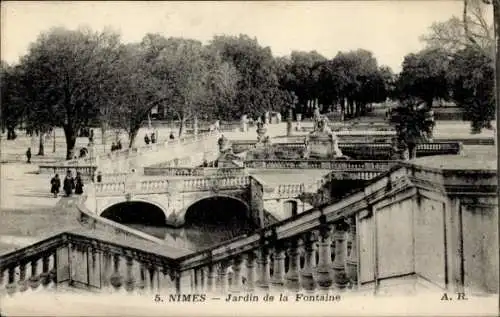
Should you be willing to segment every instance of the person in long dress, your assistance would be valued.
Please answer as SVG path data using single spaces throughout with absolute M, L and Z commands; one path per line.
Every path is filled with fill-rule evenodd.
M 54 196 L 56 198 L 59 192 L 61 184 L 61 182 L 58 174 L 54 174 L 56 175 L 51 179 L 51 192 Z
M 80 172 L 77 172 L 77 175 L 75 181 L 75 194 L 79 195 L 83 194 L 83 186 L 84 188 L 83 180 L 82 180 Z
M 67 197 L 71 196 L 74 188 L 75 187 L 74 180 L 71 174 L 71 172 L 69 169 L 63 183 L 63 189 Z

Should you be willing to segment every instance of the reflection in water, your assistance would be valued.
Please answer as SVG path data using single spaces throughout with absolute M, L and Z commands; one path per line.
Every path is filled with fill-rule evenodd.
M 247 206 L 236 200 L 222 197 L 203 199 L 194 204 L 186 211 L 185 220 L 185 225 L 180 228 L 175 228 L 164 225 L 165 221 L 159 217 L 158 208 L 152 205 L 137 202 L 120 204 L 103 214 L 108 218 L 167 241 L 168 244 L 174 247 L 188 249 L 195 251 L 202 250 L 216 245 L 236 237 L 253 231 L 256 227 L 247 216 Z M 152 219 L 146 216 L 151 215 Z

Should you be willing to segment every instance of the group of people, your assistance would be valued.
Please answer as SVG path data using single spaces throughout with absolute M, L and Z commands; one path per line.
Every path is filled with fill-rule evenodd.
M 70 170 L 68 170 L 63 182 L 63 190 L 66 196 L 66 197 L 70 197 L 74 193 L 78 195 L 83 194 L 83 190 L 84 184 L 80 173 L 79 171 L 74 179 Z M 54 174 L 56 175 L 51 179 L 51 192 L 55 198 L 58 196 L 60 189 L 61 185 L 61 181 L 58 174 Z
M 145 135 L 144 140 L 147 146 L 148 145 L 151 143 L 151 144 L 155 144 L 157 141 L 156 136 L 154 132 L 153 131 L 149 137 L 148 134 Z
M 122 148 L 121 140 L 119 140 L 115 143 L 114 141 L 111 146 L 111 151 L 113 152 L 119 150 L 123 149 Z

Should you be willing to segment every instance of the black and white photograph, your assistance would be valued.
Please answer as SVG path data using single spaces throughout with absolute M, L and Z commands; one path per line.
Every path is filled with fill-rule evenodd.
M 497 124 L 500 95 L 500 0 L 366 1 L 1 1 L 0 129 L 0 316 L 497 316 L 499 311 L 499 250 Z

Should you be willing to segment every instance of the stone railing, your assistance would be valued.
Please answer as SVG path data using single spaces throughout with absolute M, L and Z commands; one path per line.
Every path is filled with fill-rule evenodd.
M 496 171 L 459 171 L 431 169 L 404 163 L 375 178 L 363 189 L 355 192 L 338 202 L 321 205 L 282 221 L 202 251 L 179 255 L 165 250 L 163 245 L 138 248 L 131 243 L 127 246 L 121 242 L 94 235 L 65 233 L 0 257 L 0 273 L 7 272 L 6 289 L 11 293 L 31 283 L 62 283 L 94 289 L 110 289 L 116 292 L 137 290 L 151 292 L 206 293 L 227 296 L 227 292 L 279 292 L 287 290 L 304 299 L 307 292 L 348 289 L 377 294 L 391 291 L 397 285 L 395 292 L 426 290 L 472 290 L 476 293 L 498 293 L 498 232 L 495 223 L 498 223 L 497 178 Z M 37 268 L 40 260 L 43 264 L 43 279 Z M 482 235 L 468 234 L 471 229 L 478 230 Z M 468 193 L 468 197 L 454 197 L 461 193 Z M 33 273 L 29 276 L 25 273 L 28 268 Z M 295 187 L 282 190 L 296 191 Z M 102 276 L 103 284 L 97 283 Z
M 452 154 L 460 154 L 463 145 L 459 142 L 436 142 L 434 143 L 423 143 L 417 144 L 417 155 L 422 156 L 429 155 Z
M 101 153 L 96 156 L 91 158 L 89 157 L 82 158 L 61 162 L 61 165 L 68 166 L 83 165 L 86 163 L 94 163 L 103 160 L 118 160 L 131 157 L 141 153 L 154 152 L 166 149 L 189 145 L 194 143 L 197 141 L 201 141 L 218 134 L 220 132 L 212 132 L 208 132 L 196 135 L 187 135 L 180 139 L 169 140 L 165 142 L 146 145 L 146 144 L 137 147 L 124 149 L 106 153 Z
M 225 176 L 213 175 L 211 176 L 183 179 L 173 179 L 159 178 L 145 179 L 129 178 L 123 181 L 95 183 L 95 190 L 96 196 L 109 196 L 122 195 L 126 193 L 143 194 L 152 194 L 172 192 L 177 192 L 177 193 L 198 191 L 213 190 L 221 190 L 247 188 L 249 184 L 249 177 L 245 175 L 231 176 Z
M 55 288 L 59 285 L 65 285 L 92 290 L 117 290 L 122 287 L 130 291 L 134 289 L 147 292 L 158 287 L 161 280 L 168 289 L 175 289 L 178 284 L 178 269 L 176 265 L 176 261 L 158 247 L 152 247 L 147 250 L 129 245 L 126 246 L 110 238 L 106 239 L 98 235 L 88 234 L 81 234 L 65 232 L 43 241 L 7 254 L 0 257 L 0 272 L 2 276 L 6 275 L 6 279 L 2 279 L 7 294 L 11 295 L 17 292 L 24 292 L 29 288 L 35 289 L 40 287 L 49 288 Z
M 76 176 L 77 173 L 80 173 L 83 177 L 88 178 L 96 174 L 97 166 L 88 165 L 72 166 L 66 166 L 58 164 L 52 165 L 40 165 L 37 173 L 44 174 L 58 174 L 62 176 L 66 175 L 67 171 L 71 171 L 73 176 Z
M 126 189 L 126 182 L 124 181 L 117 181 L 113 182 L 108 182 L 94 183 L 95 188 L 95 192 L 97 196 L 109 195 L 120 194 L 124 194 Z
M 203 168 L 183 167 L 144 167 L 144 175 L 149 176 L 163 175 L 166 176 L 204 176 Z
M 398 161 L 370 160 L 307 160 L 251 160 L 243 162 L 246 168 L 258 168 L 281 169 L 287 169 L 291 168 L 296 169 L 323 169 L 347 171 L 366 170 L 386 171 L 397 164 L 398 164 Z
M 236 189 L 245 188 L 249 187 L 250 181 L 249 176 L 231 176 L 227 177 L 212 177 L 208 178 L 186 179 L 182 180 L 182 191 L 185 192 L 197 191 L 214 190 Z
M 202 176 L 232 176 L 241 175 L 245 174 L 245 169 L 241 167 L 215 168 L 191 167 L 144 167 L 144 175 L 149 176 L 157 175 L 174 176 L 191 176 L 195 177 Z

